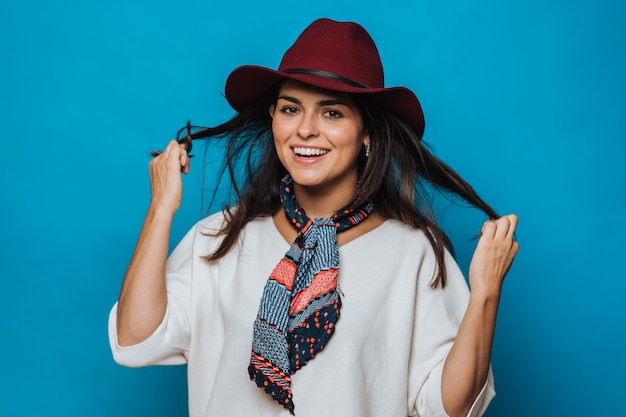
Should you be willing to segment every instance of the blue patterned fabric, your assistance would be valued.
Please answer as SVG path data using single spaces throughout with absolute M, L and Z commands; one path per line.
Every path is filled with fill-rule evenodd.
M 355 207 L 343 209 L 328 219 L 309 219 L 296 201 L 291 178 L 288 174 L 281 182 L 281 201 L 288 220 L 298 230 L 298 235 L 288 251 L 271 273 L 263 292 L 257 317 L 254 323 L 254 334 L 250 364 L 248 368 L 251 379 L 269 395 L 294 414 L 290 376 L 303 366 L 325 347 L 333 334 L 340 314 L 341 301 L 337 288 L 337 279 L 339 267 L 339 254 L 336 234 L 364 220 L 373 210 L 373 203 L 369 201 L 363 202 Z

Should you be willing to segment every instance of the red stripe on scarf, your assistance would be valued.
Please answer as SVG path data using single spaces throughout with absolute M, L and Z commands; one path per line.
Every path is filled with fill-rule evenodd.
M 269 278 L 283 285 L 288 291 L 292 291 L 293 287 L 294 278 L 296 274 L 297 267 L 291 262 L 287 259 L 283 258 L 278 264 L 272 272 Z
M 335 289 L 336 287 L 338 271 L 337 269 L 331 269 L 327 270 L 323 270 L 319 272 L 314 276 L 310 286 L 295 294 L 292 298 L 290 306 L 289 315 L 296 314 L 307 306 L 311 301 L 317 297 L 325 294 Z

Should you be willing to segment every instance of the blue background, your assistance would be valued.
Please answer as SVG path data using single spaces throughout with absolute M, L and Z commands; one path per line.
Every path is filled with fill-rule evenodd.
M 148 151 L 162 147 L 188 119 L 197 124 L 214 125 L 233 115 L 221 94 L 227 74 L 238 65 L 253 64 L 276 67 L 284 51 L 311 21 L 322 16 L 362 23 L 376 40 L 386 69 L 387 85 L 406 85 L 417 93 L 425 109 L 427 124 L 425 139 L 501 213 L 515 212 L 521 217 L 517 235 L 522 248 L 505 284 L 493 356 L 497 393 L 487 416 L 587 416 L 626 415 L 623 393 L 626 385 L 624 298 L 626 291 L 622 244 L 625 232 L 624 97 L 626 90 L 626 2 L 604 0 L 440 1 L 250 2 L 112 0 L 105 2 L 4 0 L 0 6 L 0 238 L 0 328 L 1 340 L 0 416 L 186 416 L 185 367 L 128 369 L 117 366 L 111 359 L 106 333 L 107 314 L 115 300 L 149 200 Z M 466 271 L 475 242 L 468 242 L 484 219 L 476 210 L 450 206 L 442 218 L 457 247 L 459 264 Z M 211 209 L 202 200 L 200 159 L 194 159 L 193 171 L 185 180 L 185 197 L 171 233 L 174 242 Z M 205 186 L 211 189 L 215 164 L 207 168 Z

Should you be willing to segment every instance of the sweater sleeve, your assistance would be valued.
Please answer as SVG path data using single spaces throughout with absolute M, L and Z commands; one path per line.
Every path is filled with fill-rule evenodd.
M 447 356 L 452 346 L 469 301 L 469 292 L 467 284 L 458 266 L 450 254 L 446 252 L 447 282 L 445 288 L 433 288 L 429 286 L 435 266 L 435 259 L 433 254 L 426 255 L 418 279 L 416 311 L 409 372 L 409 391 L 410 409 L 414 410 L 412 416 L 429 417 L 447 417 L 443 405 L 441 388 L 443 367 Z M 468 413 L 468 417 L 478 417 L 482 415 L 495 394 L 491 368 L 486 383 Z
M 123 347 L 118 344 L 116 320 L 117 322 L 117 302 L 110 312 L 108 324 L 109 341 L 114 360 L 121 365 L 132 367 L 138 367 L 152 365 L 173 365 L 186 363 L 190 341 L 190 297 L 191 279 L 193 270 L 194 246 L 198 225 L 195 225 L 180 242 L 168 258 L 166 265 L 167 308 L 162 322 L 148 338 L 142 342 L 131 346 Z

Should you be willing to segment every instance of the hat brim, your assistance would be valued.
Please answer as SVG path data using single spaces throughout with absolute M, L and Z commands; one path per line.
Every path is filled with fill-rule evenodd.
M 305 74 L 287 74 L 263 67 L 257 66 L 243 66 L 234 70 L 227 79 L 225 89 L 225 97 L 235 111 L 240 111 L 253 104 L 279 82 L 289 79 L 297 81 L 323 89 L 353 94 L 366 95 L 379 103 L 397 117 L 409 125 L 421 139 L 424 132 L 424 117 L 420 102 L 412 91 L 404 87 L 378 88 L 365 88 L 352 86 L 336 79 Z

